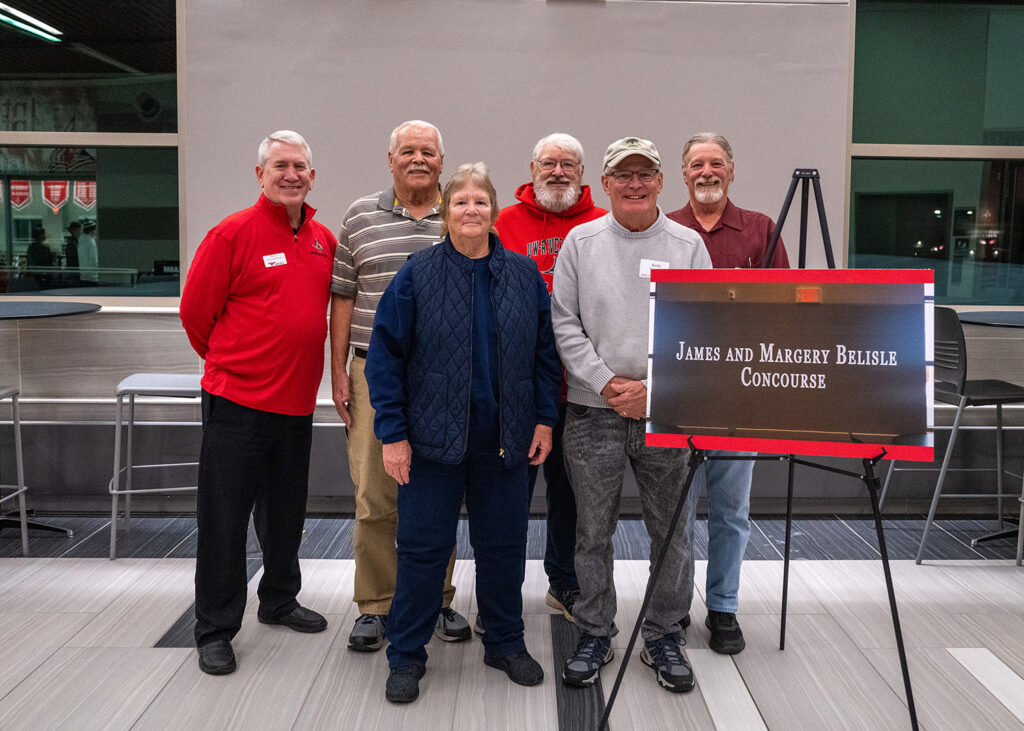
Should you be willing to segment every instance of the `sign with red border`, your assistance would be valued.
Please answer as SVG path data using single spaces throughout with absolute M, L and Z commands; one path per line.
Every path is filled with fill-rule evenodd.
M 65 180 L 43 180 L 42 185 L 44 202 L 56 213 L 68 201 L 69 187 L 69 181 Z
M 652 270 L 647 445 L 687 447 L 691 437 L 695 448 L 868 458 L 882 454 L 891 459 L 933 461 L 933 274 L 932 270 L 801 270 L 760 269 Z
M 97 185 L 96 181 L 74 181 L 74 201 L 80 207 L 87 210 L 91 209 L 95 206 L 97 199 Z
M 10 180 L 11 205 L 16 210 L 21 210 L 30 204 L 32 199 L 31 185 L 30 181 L 24 180 Z

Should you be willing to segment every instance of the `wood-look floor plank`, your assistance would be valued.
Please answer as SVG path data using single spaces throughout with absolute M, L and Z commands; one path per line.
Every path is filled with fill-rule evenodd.
M 192 559 L 138 559 L 137 569 L 145 573 L 127 587 L 85 627 L 66 644 L 70 647 L 96 646 L 109 647 L 153 647 L 179 617 L 193 602 L 195 563 Z
M 179 648 L 61 648 L 0 701 L 0 728 L 19 729 L 128 729 L 165 686 L 169 679 L 194 652 Z
M 7 562 L 13 562 L 15 576 L 0 596 L 0 612 L 98 612 L 105 608 L 129 586 L 146 573 L 147 568 L 142 559 L 126 559 L 115 561 L 107 559 L 64 559 L 28 558 L 24 559 L 2 559 L 0 573 L 4 573 Z
M 952 648 L 947 651 L 959 662 L 1001 703 L 1022 723 L 1024 723 L 1024 679 L 1016 673 L 986 648 Z
M 306 634 L 292 631 L 285 627 L 263 625 L 248 617 L 233 642 L 238 668 L 235 673 L 224 676 L 209 676 L 200 671 L 195 650 L 182 649 L 188 658 L 167 681 L 159 695 L 149 704 L 134 728 L 138 729 L 201 728 L 256 728 L 279 729 L 291 728 L 311 687 L 319 673 L 340 625 L 338 615 L 329 615 L 329 628 L 324 633 Z
M 700 689 L 716 728 L 734 731 L 757 731 L 766 729 L 764 722 L 750 693 L 731 656 L 719 654 L 713 651 L 687 648 L 687 654 L 696 677 L 700 683 Z
M 887 728 L 904 728 L 907 724 L 907 711 L 903 702 L 877 673 L 835 620 L 829 615 L 794 615 L 788 617 L 786 650 L 778 650 L 778 624 L 775 618 L 760 615 L 746 616 L 742 625 L 748 646 L 734 660 L 767 726 L 774 729 Z
M 0 613 L 0 655 L 4 659 L 0 664 L 0 698 L 5 696 L 96 616 L 89 613 Z
M 978 615 L 960 615 L 960 620 L 969 627 L 974 635 L 979 638 L 979 647 L 987 647 L 1019 676 L 1024 677 L 1024 607 L 1019 606 L 1014 614 L 1006 613 Z
M 1009 711 L 964 667 L 945 648 L 919 648 L 907 650 L 908 665 L 917 714 L 921 726 L 932 731 L 962 731 L 966 729 L 990 729 L 1002 731 L 1024 729 L 1024 725 Z M 879 677 L 883 678 L 901 699 L 906 699 L 898 657 L 891 649 L 863 649 Z

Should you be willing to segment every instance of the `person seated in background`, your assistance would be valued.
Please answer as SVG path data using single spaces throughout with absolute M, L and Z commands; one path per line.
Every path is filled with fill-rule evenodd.
M 427 659 L 426 648 L 442 603 L 444 573 L 455 545 L 460 509 L 465 500 L 476 567 L 476 582 L 485 664 L 503 671 L 518 685 L 536 685 L 543 680 L 543 668 L 526 652 L 522 600 L 528 520 L 528 465 L 540 465 L 550 452 L 558 410 L 560 372 L 551 329 L 549 292 L 534 262 L 504 249 L 492 226 L 498 214 L 497 197 L 484 162 L 461 165 L 443 191 L 440 212 L 446 236 L 441 243 L 413 254 L 391 281 L 377 308 L 365 368 L 377 437 L 382 441 L 384 467 L 398 484 L 397 580 L 388 623 L 390 672 L 385 697 L 392 702 L 415 701 Z
M 78 252 L 80 272 L 80 278 L 84 285 L 97 284 L 99 279 L 98 270 L 98 250 L 96 238 L 97 224 L 94 219 L 82 219 L 82 234 L 78 241 Z

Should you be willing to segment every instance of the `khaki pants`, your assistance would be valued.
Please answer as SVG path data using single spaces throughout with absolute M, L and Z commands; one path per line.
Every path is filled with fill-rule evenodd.
M 352 425 L 347 431 L 348 458 L 351 478 L 355 486 L 355 522 L 353 542 L 355 563 L 354 600 L 362 614 L 388 614 L 394 593 L 397 569 L 396 541 L 398 516 L 396 482 L 385 471 L 382 459 L 382 445 L 373 432 L 374 411 L 370 404 L 367 385 L 364 373 L 365 360 L 355 355 L 350 362 L 350 410 Z M 445 576 L 443 606 L 450 606 L 456 588 L 451 584 L 456 557 L 453 550 Z

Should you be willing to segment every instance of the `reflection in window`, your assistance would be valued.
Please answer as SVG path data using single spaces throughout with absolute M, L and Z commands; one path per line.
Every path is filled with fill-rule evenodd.
M 37 295 L 162 296 L 176 297 L 179 292 L 179 256 L 177 152 L 174 148 L 68 148 L 0 147 L 0 293 Z
M 934 268 L 937 301 L 948 304 L 981 304 L 1024 305 L 1024 160 L 949 160 L 853 159 L 851 171 L 851 221 L 849 266 L 865 268 Z
M 0 22 L 0 130 L 13 131 L 84 132 L 130 132 L 161 133 L 177 131 L 175 0 L 148 0 L 144 2 L 43 3 L 11 0 L 4 4 L 28 14 L 47 30 L 35 33 Z

